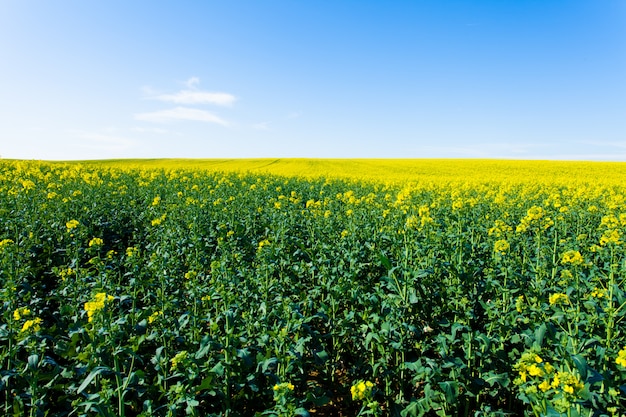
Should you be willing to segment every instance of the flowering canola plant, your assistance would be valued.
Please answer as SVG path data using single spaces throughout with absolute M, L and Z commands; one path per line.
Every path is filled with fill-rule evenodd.
M 618 415 L 626 406 L 626 259 L 626 165 L 615 163 L 467 160 L 174 160 L 57 162 L 0 161 L 0 315 L 0 357 L 3 381 L 0 385 L 0 415 L 88 414 L 96 410 L 103 415 L 388 415 Z

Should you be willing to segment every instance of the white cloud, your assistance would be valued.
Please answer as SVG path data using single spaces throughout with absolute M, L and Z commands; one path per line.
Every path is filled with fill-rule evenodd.
M 185 107 L 177 107 L 175 108 L 152 112 L 135 114 L 134 117 L 137 120 L 160 123 L 165 122 L 180 120 L 197 121 L 213 123 L 219 124 L 224 126 L 228 126 L 228 122 L 210 112 L 198 109 Z
M 199 84 L 200 81 L 198 77 L 190 77 L 185 83 L 186 86 L 191 89 L 194 89 L 197 84 Z
M 257 130 L 263 130 L 265 131 L 270 130 L 269 126 L 269 122 L 261 122 L 253 125 L 252 127 Z
M 134 132 L 141 133 L 146 133 L 165 134 L 169 134 L 170 132 L 169 130 L 160 128 L 154 128 L 136 127 L 129 129 Z
M 157 100 L 176 103 L 179 104 L 214 104 L 222 106 L 232 106 L 236 99 L 236 97 L 228 93 L 216 92 L 210 92 L 190 90 L 183 90 L 173 94 L 163 94 L 152 97 Z

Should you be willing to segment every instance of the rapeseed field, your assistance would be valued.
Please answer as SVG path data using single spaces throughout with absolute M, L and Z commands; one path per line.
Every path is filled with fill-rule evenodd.
M 255 160 L 161 160 L 56 162 L 0 161 L 0 362 L 0 414 L 10 416 L 288 416 L 296 415 L 491 416 L 625 416 L 626 403 L 626 164 L 542 161 L 445 160 L 355 160 L 263 159 Z

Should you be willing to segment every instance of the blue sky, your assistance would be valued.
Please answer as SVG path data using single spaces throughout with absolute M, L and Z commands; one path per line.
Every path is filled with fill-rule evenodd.
M 0 0 L 0 155 L 5 158 L 68 159 L 183 157 L 216 158 L 247 157 L 397 158 L 486 158 L 626 160 L 626 0 L 529 0 L 299 1 L 271 0 L 227 1 L 89 0 Z

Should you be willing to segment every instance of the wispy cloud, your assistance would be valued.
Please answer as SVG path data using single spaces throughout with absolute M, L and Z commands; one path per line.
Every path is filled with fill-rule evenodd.
M 162 101 L 175 103 L 178 104 L 213 104 L 223 106 L 231 106 L 236 101 L 236 97 L 228 93 L 196 91 L 192 90 L 183 90 L 173 94 L 164 94 L 155 96 L 154 99 Z
M 145 133 L 164 134 L 168 134 L 172 133 L 169 130 L 160 128 L 156 128 L 136 127 L 129 129 L 134 132 L 141 133 Z
M 210 104 L 222 106 L 232 106 L 236 100 L 236 97 L 230 93 L 205 91 L 197 89 L 201 79 L 196 77 L 192 77 L 187 80 L 184 83 L 187 88 L 174 93 L 159 93 L 149 87 L 144 87 L 143 90 L 147 99 L 151 99 L 179 104 Z
M 185 81 L 185 84 L 188 88 L 193 89 L 194 89 L 196 85 L 200 83 L 200 81 L 198 77 L 190 77 L 189 79 Z
M 152 112 L 140 113 L 134 115 L 135 120 L 160 123 L 181 120 L 206 122 L 219 124 L 227 127 L 229 123 L 221 118 L 210 112 L 198 109 L 185 107 L 177 107 L 175 108 Z
M 255 130 L 261 130 L 265 131 L 270 130 L 269 123 L 270 122 L 259 122 L 261 123 L 257 123 L 252 126 Z

